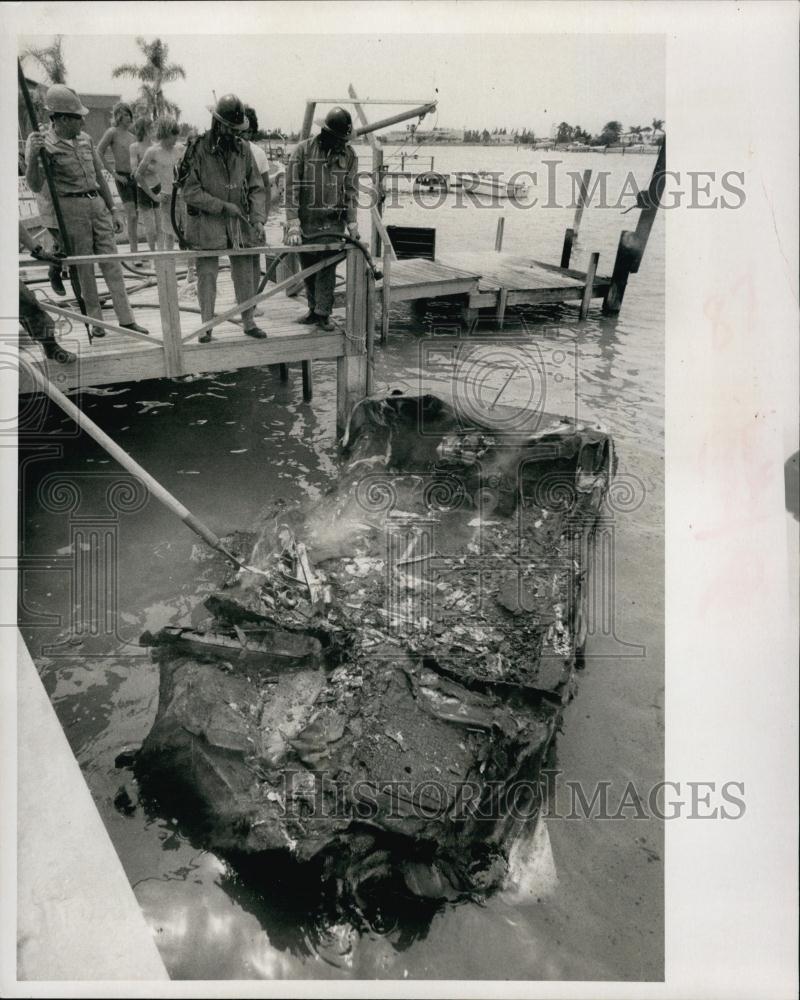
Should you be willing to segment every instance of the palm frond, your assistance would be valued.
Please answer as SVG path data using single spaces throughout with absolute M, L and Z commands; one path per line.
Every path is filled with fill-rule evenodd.
M 165 82 L 172 82 L 178 78 L 185 79 L 186 77 L 186 73 L 183 67 L 177 64 L 170 64 L 163 69 L 162 74 L 162 80 Z
M 116 67 L 112 71 L 112 77 L 116 78 L 121 77 L 128 77 L 138 79 L 141 71 L 141 67 L 130 63 L 128 64 L 122 64 Z

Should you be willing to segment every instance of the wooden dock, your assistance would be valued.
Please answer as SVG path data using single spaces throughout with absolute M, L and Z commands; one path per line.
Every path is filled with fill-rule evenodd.
M 148 275 L 128 275 L 129 297 L 137 323 L 149 331 L 147 336 L 119 327 L 110 302 L 106 303 L 102 320 L 91 319 L 88 324 L 105 328 L 105 336 L 89 341 L 83 318 L 68 297 L 62 301 L 50 293 L 48 285 L 39 283 L 41 305 L 56 321 L 58 342 L 79 356 L 75 363 L 65 365 L 46 360 L 39 347 L 30 344 L 20 355 L 19 392 L 34 391 L 27 366 L 35 366 L 63 391 L 83 387 L 279 364 L 282 379 L 288 376 L 288 364 L 301 362 L 304 398 L 311 400 L 313 360 L 337 360 L 337 428 L 343 430 L 353 405 L 369 391 L 374 324 L 367 314 L 374 315 L 374 281 L 361 252 L 352 246 L 331 259 L 346 261 L 345 309 L 334 311 L 335 332 L 326 332 L 297 323 L 306 310 L 305 297 L 291 298 L 284 293 L 299 279 L 320 269 L 325 264 L 315 264 L 276 284 L 268 285 L 246 302 L 237 305 L 229 270 L 219 270 L 215 320 L 202 323 L 194 290 L 177 271 L 199 256 L 230 256 L 254 251 L 162 251 L 66 258 L 68 263 L 96 262 L 113 257 L 124 262 L 141 261 L 152 268 Z M 245 336 L 239 312 L 252 304 L 264 310 L 256 316 L 256 322 L 267 334 L 266 340 Z M 288 252 L 298 255 L 332 247 L 309 245 L 300 248 L 274 247 L 252 248 L 263 252 Z M 20 272 L 29 278 L 43 275 L 42 264 L 26 260 Z M 202 344 L 197 338 L 208 329 L 212 329 L 212 341 Z M 98 278 L 100 299 L 108 290 Z
M 264 302 L 264 315 L 256 315 L 256 322 L 268 335 L 267 340 L 257 340 L 244 335 L 241 322 L 225 321 L 213 330 L 213 340 L 209 344 L 184 343 L 181 353 L 181 374 L 197 374 L 255 366 L 337 358 L 344 354 L 344 310 L 337 310 L 333 320 L 341 326 L 339 332 L 327 333 L 296 323 L 306 311 L 305 297 L 289 298 L 279 295 Z M 71 330 L 65 335 L 59 334 L 59 342 L 80 357 L 75 365 L 48 364 L 50 378 L 58 376 L 57 385 L 63 390 L 88 385 L 101 385 L 166 377 L 165 337 L 156 285 L 128 294 L 137 323 L 149 330 L 149 338 L 134 339 L 115 330 L 108 330 L 105 337 L 89 342 L 83 323 L 70 319 Z M 221 312 L 235 305 L 235 298 L 229 270 L 221 270 L 218 279 L 217 307 Z M 201 323 L 195 296 L 180 298 L 182 331 Z M 104 318 L 114 320 L 113 308 L 104 309 Z M 105 286 L 98 277 L 98 287 L 102 295 Z M 43 360 L 38 357 L 34 362 L 42 368 Z
M 484 310 L 492 319 L 502 322 L 506 307 L 514 305 L 569 302 L 583 302 L 587 288 L 587 273 L 542 262 L 523 256 L 487 250 L 483 251 L 452 251 L 439 253 L 434 261 L 417 258 L 395 261 L 390 264 L 390 302 L 457 296 L 463 296 L 463 316 L 467 321 L 477 319 Z M 611 278 L 594 274 L 591 279 L 589 299 L 604 299 L 611 282 Z

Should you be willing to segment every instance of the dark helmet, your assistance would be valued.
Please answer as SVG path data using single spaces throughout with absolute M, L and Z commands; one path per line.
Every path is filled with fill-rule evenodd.
M 338 106 L 331 109 L 326 116 L 322 126 L 323 130 L 339 138 L 345 140 L 351 137 L 353 132 L 351 115 L 348 111 Z
M 228 94 L 220 97 L 215 106 L 207 106 L 213 118 L 217 121 L 236 131 L 244 131 L 250 128 L 245 113 L 244 106 L 240 99 L 234 94 Z

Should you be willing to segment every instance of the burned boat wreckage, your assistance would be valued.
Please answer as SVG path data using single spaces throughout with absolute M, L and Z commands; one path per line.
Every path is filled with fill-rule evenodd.
M 143 795 L 199 834 L 206 847 L 256 860 L 261 856 L 310 871 L 341 900 L 359 906 L 387 884 L 420 901 L 452 900 L 492 891 L 507 880 L 509 853 L 540 809 L 540 773 L 575 685 L 575 669 L 586 633 L 586 576 L 594 531 L 616 465 L 611 439 L 602 429 L 555 417 L 526 430 L 509 407 L 493 412 L 491 424 L 465 420 L 438 396 L 391 396 L 363 400 L 354 412 L 339 480 L 321 498 L 274 510 L 261 534 L 239 534 L 228 540 L 249 567 L 235 571 L 194 611 L 190 628 L 173 627 L 140 637 L 160 663 L 158 714 L 134 764 Z

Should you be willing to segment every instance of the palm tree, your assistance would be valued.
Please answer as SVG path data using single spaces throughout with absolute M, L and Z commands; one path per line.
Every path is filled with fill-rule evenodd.
M 655 118 L 652 121 L 652 128 L 655 130 L 663 130 L 664 120 Z
M 62 47 L 63 35 L 56 35 L 54 41 L 48 46 L 37 48 L 30 47 L 23 51 L 22 58 L 33 58 L 45 73 L 46 79 L 49 84 L 66 84 L 67 72 Z
M 557 131 L 555 139 L 557 143 L 568 143 L 573 140 L 574 128 L 564 121 L 562 121 L 557 127 Z
M 168 45 L 157 38 L 149 43 L 141 36 L 136 38 L 136 43 L 146 60 L 143 65 L 125 64 L 116 67 L 112 72 L 113 78 L 124 77 L 140 81 L 140 97 L 146 104 L 154 119 L 169 114 L 178 117 L 180 113 L 179 108 L 165 97 L 162 85 L 187 77 L 184 69 L 181 65 L 168 62 L 169 52 Z

